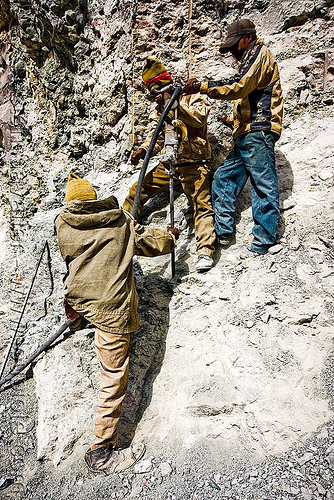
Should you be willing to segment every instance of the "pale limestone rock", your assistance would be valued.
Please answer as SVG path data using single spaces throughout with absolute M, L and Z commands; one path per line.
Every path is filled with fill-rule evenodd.
M 333 105 L 322 106 L 332 85 L 332 14 L 325 1 L 301 2 L 271 0 L 241 13 L 255 20 L 259 32 L 278 59 L 285 102 L 283 133 L 276 146 L 276 159 L 280 188 L 283 232 L 288 246 L 282 252 L 240 265 L 239 250 L 250 243 L 253 224 L 249 184 L 240 197 L 235 244 L 216 253 L 214 269 L 200 278 L 194 270 L 195 246 L 191 215 L 185 194 L 176 199 L 176 217 L 181 233 L 175 254 L 179 282 L 170 280 L 169 256 L 134 259 L 140 295 L 141 331 L 133 337 L 129 388 L 120 435 L 173 448 L 195 450 L 203 443 L 218 446 L 223 457 L 253 455 L 255 463 L 267 456 L 277 456 L 307 439 L 321 426 L 329 422 L 333 415 L 322 387 L 322 373 L 330 351 L 330 316 L 325 304 L 334 283 L 328 245 L 323 246 L 323 264 L 314 258 L 308 234 L 321 235 L 328 243 L 333 197 L 330 184 L 333 159 Z M 228 78 L 238 69 L 234 61 L 217 53 L 228 24 L 241 15 L 239 2 L 229 2 L 229 11 L 218 15 L 222 2 L 215 2 L 213 11 L 193 1 L 192 27 L 188 24 L 189 2 L 165 2 L 169 17 L 161 28 L 157 2 L 140 3 L 126 2 L 118 9 L 116 2 L 105 0 L 102 14 L 93 3 L 82 36 L 90 51 L 77 59 L 77 67 L 71 69 L 69 54 L 62 66 L 52 50 L 45 62 L 36 62 L 33 51 L 16 40 L 23 69 L 18 70 L 16 109 L 24 134 L 9 156 L 1 178 L 3 201 L 0 224 L 1 269 L 4 283 L 1 310 L 10 318 L 10 276 L 30 278 L 41 242 L 47 237 L 51 244 L 56 291 L 50 300 L 50 325 L 62 312 L 61 288 L 65 266 L 59 254 L 53 232 L 53 221 L 62 205 L 68 171 L 73 168 L 92 182 L 101 198 L 115 193 L 121 205 L 131 185 L 138 179 L 139 168 L 130 165 L 129 156 L 145 137 L 148 114 L 154 108 L 141 82 L 141 70 L 147 55 L 161 58 L 171 73 L 185 82 L 189 77 Z M 98 367 L 90 335 L 80 331 L 50 350 L 34 367 L 38 405 L 38 457 L 59 463 L 90 445 L 98 386 Z M 231 134 L 216 121 L 217 113 L 230 111 L 230 104 L 213 100 L 209 128 L 213 151 L 212 165 L 215 169 L 224 159 L 232 145 Z M 145 216 L 148 223 L 165 227 L 168 223 L 168 202 L 155 199 Z M 38 344 L 38 340 L 29 334 L 21 347 L 25 353 Z M 149 472 L 152 461 L 146 458 L 141 467 Z M 8 342 L 7 322 L 1 337 Z M 328 58 L 328 76 L 325 72 L 325 54 Z M 38 179 L 38 185 L 29 183 L 31 178 Z M 148 168 L 153 168 L 158 160 L 152 160 Z
M 36 382 L 36 392 L 39 403 L 39 410 L 37 430 L 38 444 L 37 457 L 40 459 L 51 458 L 55 465 L 72 453 L 73 446 L 75 442 L 89 446 L 92 438 L 93 420 L 97 400 L 98 376 L 98 366 L 93 351 L 91 338 L 87 337 L 87 331 L 76 332 L 74 338 L 67 339 L 39 361 L 34 370 L 34 374 Z

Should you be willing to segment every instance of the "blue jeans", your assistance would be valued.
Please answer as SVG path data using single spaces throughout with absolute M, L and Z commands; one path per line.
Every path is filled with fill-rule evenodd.
M 235 141 L 234 148 L 224 162 L 217 170 L 214 176 L 212 187 L 212 201 L 215 214 L 215 229 L 218 237 L 222 235 L 232 235 L 234 228 L 234 219 L 237 199 L 249 176 L 251 181 L 252 211 L 254 226 L 252 231 L 253 239 L 250 250 L 262 254 L 266 253 L 268 248 L 276 242 L 278 221 L 280 217 L 279 204 L 279 191 L 276 170 L 275 171 L 274 137 L 270 132 L 259 131 L 246 134 L 238 137 Z

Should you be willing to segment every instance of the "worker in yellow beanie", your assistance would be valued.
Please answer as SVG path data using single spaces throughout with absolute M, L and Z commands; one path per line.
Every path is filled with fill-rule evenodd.
M 152 58 L 147 58 L 144 66 L 142 72 L 142 77 L 145 85 L 148 90 L 154 89 L 158 89 L 173 82 L 171 75 L 169 73 L 164 66 L 159 60 Z
M 210 103 L 207 97 L 197 93 L 195 99 L 191 96 L 181 95 L 177 109 L 177 116 L 186 126 L 188 140 L 183 143 L 182 151 L 179 151 L 175 176 L 179 181 L 193 208 L 197 258 L 196 267 L 197 272 L 206 272 L 214 265 L 213 257 L 216 237 L 214 229 L 213 210 L 211 205 L 210 184 L 210 161 L 211 151 L 208 138 L 207 123 L 210 107 Z M 137 214 L 139 218 L 144 203 L 167 188 L 169 184 L 169 176 L 166 172 L 163 164 L 159 163 L 155 168 L 145 175 L 140 197 Z M 160 61 L 153 58 L 147 58 L 142 71 L 142 78 L 147 89 L 153 94 L 153 89 L 158 90 L 173 82 L 172 77 Z M 132 165 L 138 165 L 140 159 L 144 158 L 162 111 L 162 101 L 166 101 L 172 96 L 165 92 L 157 97 L 157 107 L 151 114 L 149 118 L 149 130 L 146 139 L 131 156 Z M 123 204 L 123 209 L 131 213 L 137 185 L 136 182 L 131 188 Z M 164 151 L 165 132 L 163 128 L 153 149 L 152 157 Z M 170 114 L 175 113 L 172 109 Z
M 96 192 L 92 186 L 87 179 L 83 179 L 81 178 L 71 171 L 69 174 L 68 181 L 67 185 L 65 189 L 65 200 L 68 204 L 71 201 L 76 200 L 81 201 L 96 200 L 97 196 Z
M 113 196 L 103 200 L 98 200 L 95 191 L 87 180 L 81 179 L 71 171 L 66 189 L 66 202 L 70 201 L 55 220 L 55 225 L 60 252 L 67 266 L 67 273 L 64 280 L 63 294 L 67 307 L 66 312 L 70 320 L 76 320 L 75 312 L 79 314 L 95 326 L 95 349 L 100 362 L 101 383 L 99 393 L 94 428 L 94 440 L 84 456 L 90 471 L 97 474 L 109 474 L 127 469 L 143 456 L 145 448 L 141 443 L 120 449 L 117 448 L 117 431 L 122 409 L 122 403 L 127 391 L 129 371 L 129 351 L 130 335 L 139 328 L 138 299 L 133 271 L 133 255 L 140 255 L 150 257 L 167 254 L 174 249 L 178 233 L 174 227 L 167 231 L 160 228 L 147 227 L 138 225 L 130 214 L 119 208 L 117 199 Z

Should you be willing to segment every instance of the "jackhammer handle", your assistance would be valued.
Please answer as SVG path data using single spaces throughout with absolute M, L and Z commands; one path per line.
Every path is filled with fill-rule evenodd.
M 163 87 L 159 89 L 153 89 L 155 88 L 150 89 L 150 92 L 155 95 L 157 96 L 160 94 L 164 94 L 162 93 L 167 92 L 169 93 L 173 92 L 176 87 L 181 89 L 181 92 L 179 93 L 183 93 L 184 92 L 184 88 L 182 84 L 179 82 L 175 83 L 170 83 Z
M 13 378 L 22 371 L 29 365 L 44 351 L 72 324 L 72 320 L 68 319 L 50 338 L 29 356 L 26 361 L 19 365 L 11 372 L 6 376 L 0 380 L 0 387 Z

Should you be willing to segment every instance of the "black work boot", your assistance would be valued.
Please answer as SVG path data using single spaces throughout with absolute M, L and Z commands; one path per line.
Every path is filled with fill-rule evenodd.
M 110 445 L 105 445 L 95 449 L 89 449 L 85 454 L 85 460 L 88 467 L 90 471 L 95 472 L 103 472 L 104 467 L 108 462 L 113 452 L 113 448 L 112 444 L 108 444 Z

